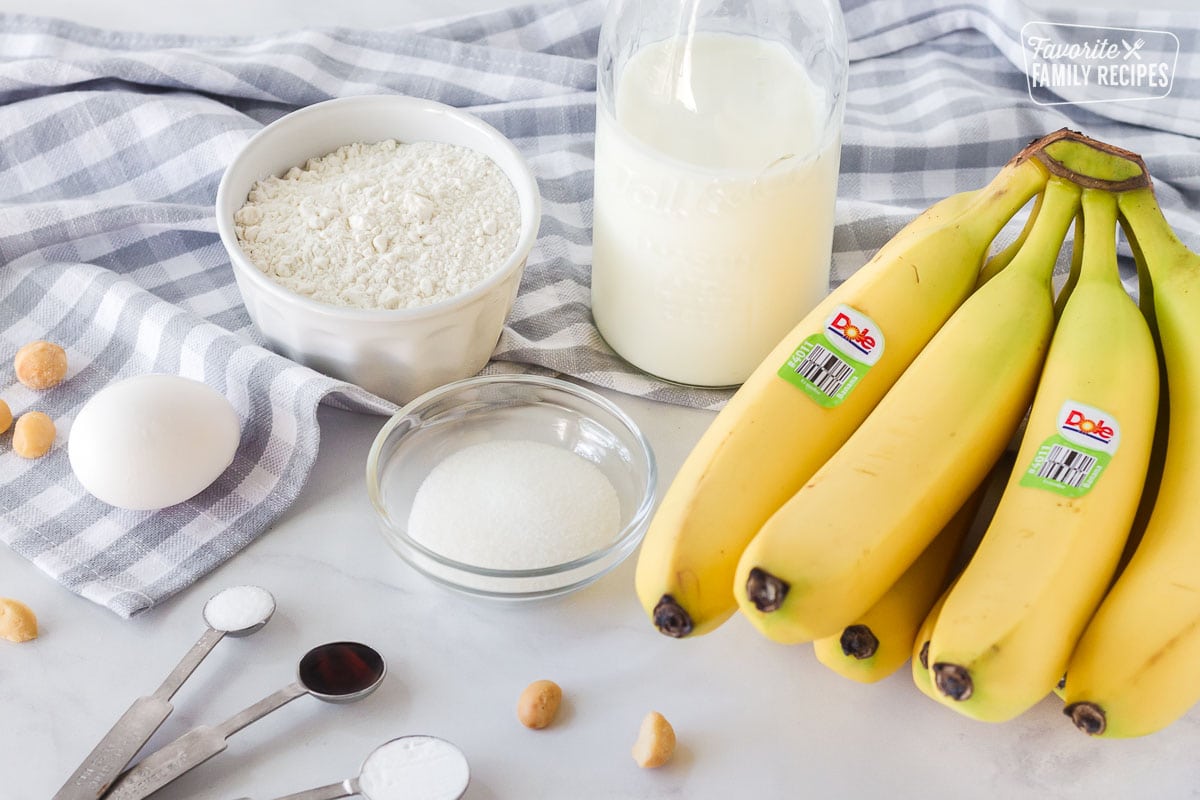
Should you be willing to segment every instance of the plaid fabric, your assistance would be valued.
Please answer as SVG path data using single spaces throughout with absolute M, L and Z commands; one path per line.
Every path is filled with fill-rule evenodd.
M 545 370 L 660 401 L 716 409 L 729 392 L 681 388 L 633 372 L 608 350 L 592 326 L 588 305 L 595 52 L 603 5 L 597 0 L 572 0 L 387 31 L 311 30 L 260 38 L 210 38 L 114 33 L 46 19 L 0 15 L 0 362 L 0 393 L 16 414 L 39 408 L 58 420 L 60 441 L 48 457 L 25 462 L 0 440 L 0 539 L 70 589 L 126 617 L 147 609 L 233 556 L 295 500 L 317 455 L 319 435 L 314 411 L 320 402 L 385 414 L 391 404 L 265 351 L 242 306 L 211 213 L 221 170 L 255 130 L 293 109 L 333 97 L 367 93 L 406 93 L 468 108 L 512 138 L 530 161 L 546 201 L 541 236 L 526 271 L 519 298 L 488 370 Z M 921 208 L 953 192 L 982 185 L 1025 141 L 1065 125 L 1145 154 L 1173 223 L 1194 246 L 1200 237 L 1200 19 L 1157 15 L 1052 15 L 1059 21 L 1167 29 L 1181 40 L 1174 90 L 1166 100 L 1043 107 L 1029 101 L 1019 25 L 1042 17 L 1009 0 L 967 0 L 933 9 L 923 0 L 846 0 L 851 62 L 835 245 L 834 282 L 849 275 Z M 243 422 L 243 439 L 232 468 L 194 500 L 156 513 L 114 510 L 86 495 L 70 471 L 64 446 L 72 419 L 86 399 L 114 380 L 150 371 L 182 374 L 210 384 L 231 399 Z M 36 337 L 59 341 L 70 355 L 68 381 L 49 392 L 30 392 L 12 379 L 11 353 Z

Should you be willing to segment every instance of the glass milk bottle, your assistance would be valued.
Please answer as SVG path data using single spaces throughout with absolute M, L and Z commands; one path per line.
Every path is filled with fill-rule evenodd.
M 827 293 L 847 67 L 845 31 L 836 0 L 610 0 L 600 36 L 596 134 L 592 296 L 594 319 L 603 337 L 623 358 L 647 373 L 689 385 L 722 386 L 740 384 L 779 340 Z

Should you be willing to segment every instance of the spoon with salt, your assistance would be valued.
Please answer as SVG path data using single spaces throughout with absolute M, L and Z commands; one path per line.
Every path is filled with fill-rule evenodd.
M 411 735 L 393 739 L 377 747 L 361 765 L 358 776 L 333 784 L 281 797 L 276 800 L 332 800 L 359 795 L 371 800 L 459 800 L 466 791 L 469 781 L 469 767 L 465 756 L 457 746 L 437 737 L 425 735 Z
M 172 712 L 171 698 L 210 652 L 225 636 L 242 637 L 251 635 L 267 624 L 275 610 L 275 600 L 269 591 L 256 586 L 236 586 L 225 589 L 210 598 L 204 608 L 204 618 L 208 628 L 153 694 L 137 698 L 84 760 L 64 785 L 54 796 L 53 800 L 97 800 Z
M 315 647 L 303 656 L 298 665 L 298 680 L 255 703 L 216 726 L 198 726 L 145 758 L 120 777 L 104 800 L 141 800 L 197 766 L 225 750 L 230 736 L 298 697 L 310 694 L 325 702 L 340 704 L 353 702 L 372 694 L 386 676 L 386 666 L 381 655 L 371 647 L 357 642 L 334 642 Z

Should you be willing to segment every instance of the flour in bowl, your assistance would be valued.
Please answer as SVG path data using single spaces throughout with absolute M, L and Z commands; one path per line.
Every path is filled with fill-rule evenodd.
M 438 142 L 401 143 L 389 140 L 371 144 L 354 143 L 254 184 L 244 205 L 234 215 L 237 238 L 249 260 L 268 277 L 292 291 L 321 302 L 344 307 L 390 309 L 418 307 L 449 299 L 474 287 L 498 270 L 515 250 L 520 229 L 519 205 L 512 183 L 491 158 L 469 148 Z

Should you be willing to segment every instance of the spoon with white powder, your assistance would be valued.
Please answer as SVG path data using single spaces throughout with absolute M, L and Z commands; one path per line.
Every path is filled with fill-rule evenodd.
M 359 642 L 333 642 L 314 647 L 301 658 L 297 667 L 297 680 L 241 711 L 219 724 L 198 726 L 146 757 L 120 777 L 106 798 L 110 800 L 141 800 L 226 749 L 229 737 L 282 706 L 302 696 L 311 695 L 324 702 L 338 704 L 351 703 L 370 695 L 382 682 L 386 674 L 386 665 L 382 656 L 372 648 Z
M 210 652 L 225 636 L 238 637 L 248 636 L 258 631 L 269 621 L 275 610 L 275 600 L 269 591 L 256 586 L 237 586 L 223 590 L 209 599 L 204 608 L 204 618 L 209 627 L 154 693 L 137 699 L 84 760 L 52 800 L 96 800 L 102 796 L 121 771 L 144 745 L 172 711 L 171 698 Z
M 332 800 L 359 795 L 371 800 L 458 800 L 466 791 L 469 781 L 469 767 L 465 756 L 457 746 L 443 739 L 426 735 L 412 735 L 393 739 L 377 747 L 362 764 L 358 776 L 333 784 L 281 797 L 276 800 Z

